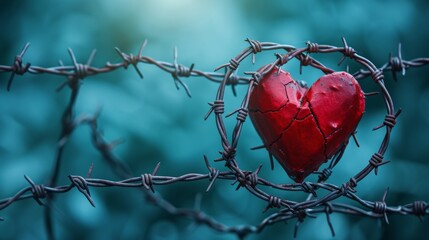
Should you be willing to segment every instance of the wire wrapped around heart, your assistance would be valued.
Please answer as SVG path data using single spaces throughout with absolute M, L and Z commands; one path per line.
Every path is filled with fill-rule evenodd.
M 336 74 L 343 75 L 342 79 L 349 83 L 355 90 L 352 102 L 357 102 L 355 109 L 354 124 L 350 124 L 347 131 L 341 134 L 342 136 L 335 146 L 329 146 L 321 144 L 324 149 L 319 161 L 323 162 L 331 158 L 332 160 L 327 168 L 319 172 L 319 182 L 324 182 L 329 176 L 333 168 L 342 157 L 349 135 L 354 136 L 354 130 L 364 110 L 363 96 L 358 83 L 353 78 L 359 79 L 370 76 L 379 87 L 384 98 L 387 111 L 385 120 L 381 126 L 376 128 L 385 127 L 386 133 L 378 150 L 370 157 L 368 165 L 343 184 L 349 191 L 353 191 L 354 187 L 374 169 L 377 174 L 377 168 L 385 163 L 383 156 L 389 144 L 390 134 L 399 113 L 395 113 L 393 102 L 384 84 L 384 77 L 383 72 L 367 59 L 357 54 L 355 50 L 349 46 L 343 37 L 344 47 L 338 47 L 307 42 L 307 47 L 298 48 L 288 45 L 280 45 L 268 42 L 260 42 L 248 39 L 250 46 L 239 54 L 228 63 L 216 69 L 225 68 L 226 72 L 223 80 L 219 87 L 215 101 L 216 107 L 224 109 L 224 100 L 225 88 L 229 83 L 229 79 L 234 75 L 241 62 L 250 55 L 254 57 L 257 53 L 269 50 L 278 49 L 286 50 L 287 54 L 276 54 L 277 58 L 273 63 L 267 65 L 256 72 L 246 72 L 253 76 L 249 82 L 248 89 L 239 109 L 233 112 L 250 112 L 251 118 L 256 119 L 254 112 L 258 112 L 258 108 L 252 108 L 252 92 L 261 84 L 275 72 L 282 74 L 281 66 L 288 63 L 293 58 L 300 60 L 300 70 L 307 65 L 319 69 L 330 78 Z M 228 139 L 223 116 L 223 111 L 215 111 L 216 124 L 221 138 L 223 150 L 221 153 L 222 157 L 217 160 L 224 160 L 229 168 L 239 176 L 244 175 L 235 158 L 236 149 L 245 117 L 237 118 L 237 122 L 233 130 L 231 141 Z M 331 53 L 337 52 L 344 54 L 339 63 L 340 65 L 347 57 L 361 65 L 366 69 L 351 75 L 343 72 L 332 75 L 335 71 L 326 67 L 318 61 L 310 56 L 311 53 Z M 281 164 L 286 170 L 297 182 L 301 182 L 307 175 L 315 171 L 321 163 L 317 163 L 307 169 L 299 168 L 293 169 L 285 164 Z M 276 141 L 269 141 L 273 136 L 267 134 L 263 137 L 264 143 L 262 147 L 266 148 L 278 158 L 282 155 L 279 147 L 266 146 L 268 142 L 274 145 Z M 270 195 L 261 191 L 252 192 L 262 199 L 268 199 Z M 256 128 L 262 129 L 263 121 L 256 120 Z M 317 114 L 311 114 L 313 118 L 312 122 L 316 122 Z M 329 136 L 322 136 L 322 140 L 326 143 Z M 315 127 L 322 128 L 318 122 Z M 326 135 L 325 131 L 320 131 L 322 135 Z M 274 135 L 280 138 L 277 131 Z M 293 84 L 297 89 L 299 84 Z M 300 120 L 294 116 L 295 121 Z M 335 198 L 340 196 L 335 193 Z M 295 186 L 287 184 L 283 186 Z M 340 91 L 344 90 L 341 85 Z M 326 121 L 328 125 L 332 123 Z M 293 124 L 294 120 L 289 122 Z

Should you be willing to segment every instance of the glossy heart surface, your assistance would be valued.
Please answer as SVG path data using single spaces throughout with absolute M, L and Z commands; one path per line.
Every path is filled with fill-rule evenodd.
M 322 76 L 309 88 L 302 87 L 291 77 L 290 73 L 275 68 L 262 77 L 251 93 L 249 101 L 249 115 L 254 126 L 268 151 L 273 155 L 293 180 L 300 182 L 311 173 L 319 168 L 321 164 L 325 162 L 341 149 L 342 145 L 347 144 L 350 137 L 354 132 L 363 114 L 365 107 L 364 95 L 359 84 L 352 75 L 345 72 L 336 72 Z

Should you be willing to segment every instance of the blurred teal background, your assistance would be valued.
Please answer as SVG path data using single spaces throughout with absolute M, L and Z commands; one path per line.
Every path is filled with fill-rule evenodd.
M 102 66 L 107 62 L 121 62 L 113 47 L 118 47 L 125 52 L 136 53 L 145 38 L 149 42 L 143 54 L 159 60 L 173 62 L 173 48 L 178 47 L 179 62 L 188 66 L 193 62 L 197 70 L 212 71 L 248 46 L 243 40 L 247 38 L 303 46 L 307 40 L 323 44 L 340 45 L 342 36 L 361 54 L 369 58 L 379 67 L 387 61 L 390 52 L 396 55 L 398 43 L 403 42 L 403 58 L 429 57 L 428 39 L 429 3 L 425 1 L 280 1 L 200 1 L 196 0 L 120 1 L 2 1 L 0 9 L 0 64 L 10 65 L 27 41 L 32 43 L 23 61 L 39 66 L 57 66 L 60 59 L 67 65 L 71 64 L 66 48 L 72 48 L 79 62 L 85 62 L 93 48 L 98 50 L 93 66 Z M 215 160 L 221 147 L 213 117 L 203 121 L 209 103 L 215 99 L 218 85 L 203 78 L 184 79 L 194 96 L 189 99 L 183 89 L 176 90 L 170 75 L 153 66 L 140 64 L 145 79 L 141 80 L 132 68 L 85 79 L 76 106 L 76 114 L 90 114 L 102 107 L 99 124 L 107 140 L 126 139 L 114 152 L 131 166 L 135 175 L 151 171 L 161 161 L 160 175 L 180 175 L 191 172 L 205 173 L 203 154 Z M 0 76 L 0 198 L 9 197 L 28 184 L 23 176 L 28 175 L 37 183 L 46 183 L 53 164 L 56 140 L 60 133 L 60 119 L 70 91 L 66 89 L 56 94 L 55 89 L 65 79 L 55 76 L 26 74 L 16 77 L 10 92 L 5 90 L 9 74 L 3 72 Z M 147 204 L 137 189 L 104 188 L 90 190 L 97 208 L 93 208 L 77 190 L 57 196 L 53 206 L 56 236 L 60 239 L 234 239 L 232 235 L 218 233 L 205 226 L 193 226 L 189 219 L 171 217 L 162 210 Z M 385 158 L 393 162 L 381 168 L 377 177 L 371 174 L 357 186 L 359 197 L 373 201 L 380 200 L 386 188 L 391 187 L 386 201 L 392 206 L 429 198 L 429 144 L 428 137 L 429 70 L 428 66 L 410 70 L 395 83 L 390 74 L 386 74 L 386 83 L 396 106 L 403 109 Z M 429 234 L 429 219 L 421 222 L 414 216 L 389 216 L 390 225 L 368 218 L 333 214 L 331 218 L 336 232 L 336 239 L 420 239 Z M 235 191 L 228 182 L 217 181 L 211 192 L 203 193 L 202 210 L 227 225 L 256 224 L 273 212 L 261 213 L 266 204 L 244 190 Z M 381 96 L 368 98 L 366 113 L 358 129 L 359 150 L 351 143 L 343 159 L 335 170 L 330 182 L 341 185 L 366 165 L 371 155 L 377 150 L 385 131 L 371 132 L 372 128 L 382 122 L 385 112 Z M 60 178 L 60 184 L 68 183 L 68 174 L 85 176 L 90 165 L 94 163 L 93 178 L 117 179 L 91 144 L 88 127 L 81 127 L 74 134 L 66 148 Z M 5 221 L 0 223 L 0 239 L 44 239 L 43 210 L 33 199 L 15 203 L 0 212 Z M 266 152 L 248 150 L 261 143 L 251 123 L 246 121 L 238 149 L 237 158 L 242 168 L 252 170 L 263 162 L 262 176 L 275 182 L 291 182 L 280 167 L 270 170 Z M 180 207 L 192 208 L 195 195 L 205 190 L 208 181 L 156 187 L 157 192 Z M 314 219 L 307 219 L 300 227 L 297 239 L 331 239 L 330 231 L 324 214 Z M 288 239 L 293 237 L 294 219 L 286 224 L 280 223 L 266 229 L 258 235 L 252 235 L 248 239 Z M 310 83 L 320 76 L 319 72 L 305 67 L 301 77 L 296 61 L 284 67 L 295 76 Z M 254 67 L 247 60 L 239 69 L 239 75 L 275 60 L 271 52 L 258 55 Z M 226 113 L 238 107 L 247 87 L 240 86 L 236 98 L 227 88 Z M 297 193 L 273 192 L 280 197 L 302 201 L 306 195 Z M 328 66 L 335 67 L 340 55 L 320 56 Z M 375 89 L 371 79 L 361 80 L 363 90 L 370 91 Z M 226 123 L 230 132 L 235 122 L 232 118 Z M 223 169 L 223 163 L 212 163 L 216 168 Z

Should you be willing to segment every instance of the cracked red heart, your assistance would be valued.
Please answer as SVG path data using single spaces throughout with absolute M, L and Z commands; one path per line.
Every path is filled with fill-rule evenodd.
M 293 180 L 300 182 L 311 173 L 319 168 L 321 164 L 325 162 L 340 150 L 354 132 L 363 114 L 365 107 L 364 95 L 358 83 L 353 76 L 345 72 L 336 72 L 322 76 L 309 88 L 302 87 L 291 77 L 290 73 L 286 72 L 275 67 L 261 79 L 259 83 L 252 91 L 249 101 L 249 115 L 253 124 L 267 149 L 277 160 Z

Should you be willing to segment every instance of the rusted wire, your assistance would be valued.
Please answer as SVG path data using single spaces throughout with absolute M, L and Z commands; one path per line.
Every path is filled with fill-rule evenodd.
M 0 200 L 0 211 L 17 201 L 32 198 L 41 205 L 49 205 L 49 201 L 53 201 L 55 195 L 66 193 L 76 188 L 92 205 L 96 206 L 90 194 L 90 188 L 112 187 L 135 188 L 143 191 L 148 200 L 173 215 L 192 218 L 196 223 L 204 224 L 217 231 L 235 234 L 238 238 L 243 238 L 252 233 L 259 233 L 268 226 L 291 219 L 297 219 L 294 235 L 298 233 L 299 226 L 306 219 L 322 213 L 326 215 L 328 225 L 333 236 L 335 232 L 330 219 L 331 213 L 338 213 L 383 219 L 388 223 L 388 215 L 394 214 L 407 215 L 414 215 L 421 218 L 429 214 L 429 203 L 424 201 L 416 201 L 398 206 L 389 206 L 386 202 L 387 190 L 380 201 L 364 200 L 357 195 L 355 189 L 359 182 L 373 171 L 376 175 L 380 167 L 389 162 L 384 160 L 384 155 L 389 145 L 390 135 L 400 111 L 396 111 L 389 93 L 384 84 L 384 72 L 391 71 L 396 79 L 395 73 L 400 72 L 404 75 L 406 69 L 429 64 L 429 58 L 420 58 L 408 61 L 403 59 L 400 46 L 398 57 L 389 56 L 389 61 L 378 69 L 372 62 L 357 53 L 343 38 L 343 46 L 340 47 L 309 42 L 302 49 L 292 46 L 246 39 L 250 46 L 228 62 L 217 69 L 225 68 L 225 74 L 195 70 L 193 63 L 189 68 L 177 62 L 177 49 L 174 49 L 173 63 L 159 61 L 142 55 L 146 41 L 141 46 L 137 55 L 127 54 L 115 48 L 123 61 L 112 64 L 108 62 L 102 67 L 95 67 L 91 65 L 95 55 L 94 50 L 85 64 L 77 62 L 73 50 L 68 51 L 73 65 L 44 68 L 23 63 L 23 57 L 30 44 L 26 44 L 11 66 L 0 65 L 0 72 L 10 72 L 7 88 L 9 91 L 15 75 L 32 74 L 49 74 L 65 76 L 67 80 L 58 89 L 68 86 L 71 92 L 69 100 L 62 117 L 62 127 L 58 141 L 53 169 L 47 185 L 34 183 L 29 177 L 25 176 L 30 185 L 22 189 L 12 196 Z M 248 105 L 250 94 L 261 78 L 275 66 L 280 67 L 296 58 L 300 63 L 300 72 L 303 66 L 311 66 L 325 73 L 335 72 L 312 57 L 313 53 L 342 53 L 339 65 L 347 58 L 361 65 L 362 69 L 353 74 L 358 80 L 370 76 L 383 94 L 386 110 L 386 115 L 381 125 L 373 129 L 385 129 L 385 135 L 377 151 L 370 157 L 367 165 L 343 184 L 336 185 L 326 182 L 343 155 L 346 145 L 333 157 L 328 167 L 320 172 L 318 181 L 286 184 L 272 182 L 259 176 L 261 165 L 254 171 L 242 170 L 235 155 L 242 128 L 248 114 Z M 131 171 L 113 152 L 117 141 L 108 143 L 98 129 L 98 112 L 91 116 L 75 116 L 74 108 L 79 92 L 80 82 L 91 76 L 109 72 L 132 65 L 141 79 L 143 74 L 138 67 L 139 63 L 154 65 L 160 69 L 171 74 L 176 87 L 182 86 L 190 97 L 190 92 L 187 86 L 180 78 L 199 76 L 220 84 L 216 96 L 205 119 L 214 113 L 216 126 L 221 140 L 222 150 L 219 158 L 213 161 L 224 161 L 226 168 L 222 171 L 211 166 L 208 158 L 204 156 L 208 173 L 190 173 L 179 176 L 158 176 L 159 162 L 151 173 L 144 173 L 139 176 L 131 176 Z M 179 182 L 207 181 L 207 192 L 211 189 L 217 180 L 230 181 L 237 189 L 244 188 L 255 196 L 267 203 L 264 212 L 272 208 L 277 208 L 276 212 L 263 219 L 258 225 L 246 225 L 228 226 L 203 213 L 199 206 L 201 199 L 197 197 L 194 209 L 179 209 L 161 197 L 153 194 L 159 185 L 172 185 Z M 92 165 L 86 177 L 69 175 L 69 185 L 57 185 L 57 180 L 63 156 L 63 149 L 75 129 L 83 125 L 90 126 L 92 144 L 100 153 L 108 164 L 123 180 L 119 181 L 91 178 Z M 250 55 L 255 63 L 255 56 L 260 53 L 273 50 L 284 52 L 276 54 L 276 59 L 270 64 L 256 72 L 245 72 L 249 77 L 241 77 L 235 73 L 241 62 Z M 234 93 L 236 84 L 247 85 L 247 91 L 239 107 L 231 113 L 224 116 L 225 105 L 224 100 L 226 86 L 231 85 Z M 266 193 L 265 188 L 294 192 L 304 192 L 309 194 L 308 198 L 300 202 L 293 201 Z M 55 238 L 50 207 L 45 207 L 46 232 L 51 239 Z M 223 119 L 236 114 L 236 122 L 230 138 Z M 357 204 L 352 205 L 335 202 L 339 198 L 348 198 Z

